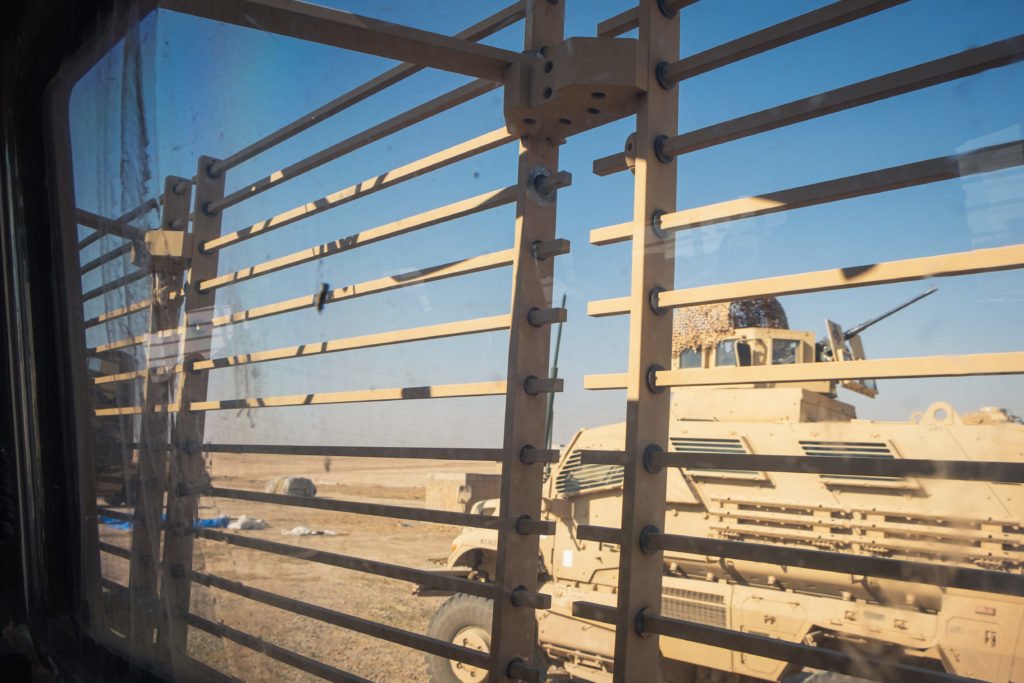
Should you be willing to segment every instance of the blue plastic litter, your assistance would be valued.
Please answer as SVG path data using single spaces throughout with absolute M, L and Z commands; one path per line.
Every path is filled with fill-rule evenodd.
M 196 527 L 209 528 L 226 528 L 230 522 L 230 517 L 227 515 L 221 515 L 217 517 L 208 519 L 197 519 L 195 525 Z
M 132 527 L 132 523 L 128 521 L 124 521 L 107 517 L 100 516 L 100 522 L 113 528 L 119 530 L 130 530 Z
M 194 526 L 198 528 L 226 528 L 230 522 L 230 517 L 227 515 L 219 515 L 221 516 L 205 519 L 197 519 Z M 132 527 L 132 522 L 100 516 L 100 522 L 116 530 L 130 530 Z M 162 514 L 162 519 L 166 522 L 166 516 Z

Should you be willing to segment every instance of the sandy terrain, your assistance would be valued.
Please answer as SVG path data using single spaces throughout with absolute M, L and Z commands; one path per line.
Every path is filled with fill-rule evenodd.
M 432 614 L 446 597 L 414 597 L 411 584 L 305 561 L 277 556 L 200 539 L 195 548 L 195 569 L 367 619 L 424 634 Z M 451 540 L 460 529 L 441 525 L 204 497 L 201 501 L 200 517 L 251 515 L 266 520 L 271 526 L 265 530 L 229 532 L 417 568 L 438 567 L 447 558 Z M 210 588 L 193 585 L 192 611 L 370 680 L 391 683 L 427 680 L 423 654 Z M 215 487 L 260 490 L 277 475 L 309 476 L 317 484 L 318 496 L 422 507 L 427 479 L 431 473 L 467 471 L 497 473 L 497 464 L 350 458 L 333 458 L 327 472 L 323 458 L 268 456 L 215 455 L 209 467 Z M 193 629 L 190 633 L 190 654 L 215 668 L 248 681 L 294 681 L 321 680 L 243 647 Z M 128 561 L 103 553 L 103 575 L 122 584 L 126 583 Z M 126 548 L 130 547 L 130 532 L 101 526 L 101 540 Z M 336 532 L 336 536 L 293 537 L 281 533 L 298 525 Z

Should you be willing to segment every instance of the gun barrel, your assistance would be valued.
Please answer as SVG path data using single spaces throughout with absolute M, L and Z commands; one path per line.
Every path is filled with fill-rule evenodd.
M 848 341 L 862 332 L 869 327 L 896 313 L 930 295 L 937 291 L 939 287 L 933 287 L 924 292 L 913 297 L 905 302 L 882 314 L 860 324 L 852 328 L 844 333 L 844 341 Z

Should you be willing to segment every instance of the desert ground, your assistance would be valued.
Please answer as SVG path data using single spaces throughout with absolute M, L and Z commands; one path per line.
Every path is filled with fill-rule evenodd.
M 431 617 L 446 596 L 414 596 L 412 584 L 201 539 L 195 543 L 194 569 L 352 615 L 424 634 Z M 262 530 L 228 532 L 417 568 L 436 568 L 443 565 L 459 527 L 232 500 L 202 497 L 200 518 L 248 515 L 264 519 L 270 526 Z M 192 612 L 370 680 L 385 683 L 427 681 L 423 653 L 329 625 L 216 589 L 193 584 Z M 214 454 L 207 465 L 214 486 L 262 491 L 270 480 L 283 475 L 305 476 L 315 481 L 319 497 L 423 507 L 429 475 L 444 472 L 498 473 L 498 464 L 488 463 L 362 458 L 331 458 L 329 472 L 322 457 Z M 216 669 L 245 681 L 294 681 L 321 680 L 245 647 L 192 628 L 189 635 L 189 655 Z M 102 553 L 103 577 L 127 585 L 128 560 Z M 100 525 L 100 541 L 130 549 L 132 531 Z M 281 533 L 298 526 L 335 532 L 335 536 L 289 536 Z

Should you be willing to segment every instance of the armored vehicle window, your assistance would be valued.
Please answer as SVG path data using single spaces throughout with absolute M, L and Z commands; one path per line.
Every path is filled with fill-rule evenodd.
M 752 357 L 752 352 L 750 344 L 746 342 L 740 341 L 736 343 L 736 355 L 738 359 L 738 365 L 743 366 L 749 366 L 753 364 Z
M 799 344 L 799 340 L 774 339 L 772 342 L 772 364 L 793 364 L 797 362 L 797 355 Z
M 691 368 L 702 368 L 702 352 L 695 349 L 684 349 L 680 354 L 679 367 L 684 369 Z
M 736 360 L 735 340 L 726 340 L 719 342 L 716 348 L 716 366 L 736 366 Z

